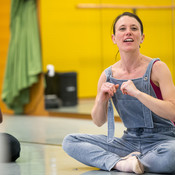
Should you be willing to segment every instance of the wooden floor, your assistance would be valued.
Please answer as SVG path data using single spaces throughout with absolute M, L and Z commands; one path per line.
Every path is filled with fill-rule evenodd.
M 12 116 L 5 115 L 3 123 L 0 126 L 0 132 L 5 132 L 10 134 L 16 137 L 20 141 L 21 145 L 21 154 L 19 159 L 14 163 L 0 163 L 0 174 L 5 175 L 130 175 L 134 173 L 126 173 L 114 171 L 109 172 L 107 171 L 103 171 L 93 167 L 89 167 L 75 160 L 70 157 L 63 151 L 62 146 L 62 141 L 65 136 L 70 133 L 78 133 L 101 134 L 107 134 L 107 126 L 106 124 L 100 128 L 94 125 L 91 120 L 77 119 L 73 119 L 62 117 L 43 117 L 19 115 L 10 115 Z M 116 122 L 116 132 L 114 136 L 121 137 L 125 128 L 121 122 Z M 144 175 L 154 175 L 149 173 Z
M 91 119 L 91 111 L 93 107 L 95 99 L 80 99 L 79 101 L 78 99 L 78 104 L 74 106 L 69 106 L 67 107 L 63 106 L 58 108 L 52 109 L 48 109 L 48 110 L 50 114 L 50 115 L 55 116 L 59 116 L 71 118 L 89 119 Z M 115 119 L 116 121 L 120 121 L 121 123 L 121 119 L 120 119 L 118 114 L 116 110 L 114 110 Z

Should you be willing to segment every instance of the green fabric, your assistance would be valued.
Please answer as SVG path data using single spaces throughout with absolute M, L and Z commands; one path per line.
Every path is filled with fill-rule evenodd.
M 10 27 L 11 35 L 9 46 L 8 57 L 6 66 L 6 70 L 4 80 L 2 94 L 2 99 L 9 108 L 13 110 L 17 114 L 23 114 L 23 108 L 25 104 L 29 103 L 30 99 L 29 96 L 29 92 L 30 86 L 38 81 L 38 74 L 42 72 L 41 57 L 41 53 L 39 32 L 37 16 L 36 0 L 11 0 L 11 17 L 10 21 L 11 21 Z

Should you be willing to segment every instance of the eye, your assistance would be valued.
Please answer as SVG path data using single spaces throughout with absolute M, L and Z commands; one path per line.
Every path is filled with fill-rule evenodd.
M 122 27 L 118 30 L 123 31 L 127 28 L 123 27 Z
M 134 31 L 138 30 L 138 28 L 136 27 L 132 27 L 130 28 Z

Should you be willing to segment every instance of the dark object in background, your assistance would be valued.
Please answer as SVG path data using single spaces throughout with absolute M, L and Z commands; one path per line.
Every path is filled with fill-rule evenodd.
M 58 79 L 56 75 L 56 74 L 53 76 L 49 76 L 49 73 L 46 73 L 45 76 L 46 86 L 45 91 L 45 95 L 51 95 L 59 93 L 58 92 L 58 84 L 57 86 Z
M 61 99 L 58 98 L 57 95 L 53 94 L 49 95 L 45 95 L 45 109 L 51 109 L 60 108 L 58 107 L 62 106 L 62 103 Z
M 59 102 L 61 102 L 61 99 L 59 99 L 57 93 L 58 95 L 58 77 L 55 75 L 57 74 L 55 74 L 51 76 L 49 75 L 49 71 L 46 75 L 45 73 L 46 86 L 45 91 L 45 109 L 53 109 L 58 108 L 63 104 Z
M 0 110 L 0 124 L 3 120 L 2 113 L 1 112 L 1 108 Z
M 62 101 L 62 105 L 65 106 L 72 106 L 77 105 L 77 73 L 75 72 L 70 72 L 66 73 L 59 73 L 57 74 L 58 78 L 58 96 Z
M 3 162 L 15 162 L 20 156 L 20 152 L 21 150 L 19 141 L 13 136 L 7 133 L 0 133 L 0 163 Z
M 77 105 L 77 74 L 76 72 L 72 72 L 60 73 L 56 72 L 54 76 L 51 77 L 47 74 L 45 74 L 46 83 L 45 94 L 45 107 L 47 102 L 47 109 L 49 109 L 49 105 L 50 106 L 56 106 L 56 104 L 52 104 L 55 102 L 53 101 L 61 101 L 63 107 L 64 106 L 72 106 Z M 58 100 L 56 98 L 51 100 L 52 99 L 48 100 L 47 96 L 49 95 L 56 95 L 58 99 Z M 59 103 L 57 107 L 57 108 L 60 107 Z M 49 103 L 50 100 L 50 104 Z M 53 107 L 50 107 L 51 108 Z
M 18 157 L 19 159 L 21 149 L 20 146 L 20 144 L 18 140 L 13 136 L 7 133 L 0 133 L 0 163 L 5 162 L 14 162 Z M 2 123 L 2 119 L 3 117 L 0 109 L 0 118 Z

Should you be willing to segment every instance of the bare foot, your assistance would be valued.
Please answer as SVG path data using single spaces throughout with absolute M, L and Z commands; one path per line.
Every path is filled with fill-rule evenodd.
M 144 172 L 144 167 L 141 163 L 137 158 L 136 156 L 132 156 L 124 160 L 120 160 L 115 166 L 114 168 L 120 171 L 125 172 L 133 172 L 137 174 L 143 174 Z

